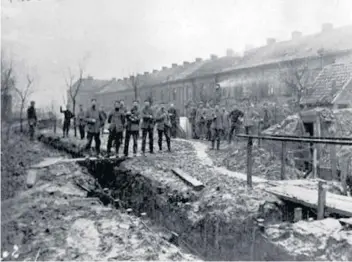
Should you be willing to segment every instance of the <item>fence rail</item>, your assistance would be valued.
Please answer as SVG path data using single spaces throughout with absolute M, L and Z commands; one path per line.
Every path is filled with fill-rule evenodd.
M 302 143 L 308 143 L 313 146 L 313 156 L 306 160 L 313 163 L 311 172 L 313 172 L 313 177 L 319 178 L 319 167 L 317 147 L 316 144 L 324 144 L 331 145 L 331 149 L 330 153 L 332 168 L 331 166 L 332 173 L 337 171 L 336 166 L 337 161 L 335 145 L 339 145 L 352 146 L 352 138 L 344 137 L 303 137 L 288 135 L 261 135 L 239 134 L 238 137 L 247 139 L 247 184 L 251 189 L 252 185 L 252 171 L 253 161 L 252 157 L 253 143 L 253 139 L 258 140 L 258 145 L 260 145 L 260 141 L 263 140 L 276 141 L 281 142 L 281 152 L 280 156 L 281 160 L 281 180 L 285 180 L 286 178 L 285 172 L 286 162 L 287 146 L 287 142 Z M 326 200 L 326 194 L 320 180 L 318 191 L 318 219 L 322 219 L 324 216 L 324 211 Z M 347 194 L 347 180 L 351 158 L 344 165 L 340 178 L 345 196 Z

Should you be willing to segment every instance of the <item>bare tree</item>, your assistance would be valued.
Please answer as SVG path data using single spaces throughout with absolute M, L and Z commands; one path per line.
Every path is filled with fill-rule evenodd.
M 72 109 L 73 115 L 75 115 L 76 103 L 77 96 L 79 92 L 83 82 L 83 69 L 80 65 L 79 68 L 79 74 L 77 80 L 75 80 L 76 78 L 72 73 L 72 72 L 69 67 L 68 71 L 69 73 L 67 78 L 65 78 L 65 82 L 68 89 L 68 93 L 70 100 L 71 98 L 72 105 Z M 77 137 L 76 117 L 74 117 L 74 136 Z
M 296 105 L 299 106 L 303 95 L 307 93 L 309 86 L 310 74 L 308 64 L 308 60 L 306 59 L 303 61 L 295 61 L 293 60 L 282 63 L 278 63 L 279 70 L 280 76 L 281 81 L 283 81 L 295 97 L 296 101 Z
M 12 103 L 11 89 L 14 87 L 15 83 L 15 77 L 12 62 L 11 60 L 8 64 L 5 60 L 3 50 L 1 53 L 1 104 L 2 104 L 1 108 L 2 112 L 1 116 L 2 116 L 1 120 L 8 120 L 12 107 L 11 103 Z
M 24 87 L 23 89 L 18 88 L 14 86 L 13 88 L 18 95 L 20 99 L 20 131 L 23 132 L 23 113 L 25 105 L 29 96 L 31 95 L 32 91 L 32 87 L 33 79 L 29 76 L 31 75 L 27 75 L 27 83 Z

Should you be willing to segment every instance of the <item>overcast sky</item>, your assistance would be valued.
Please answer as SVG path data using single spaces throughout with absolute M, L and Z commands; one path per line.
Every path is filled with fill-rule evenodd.
M 192 61 L 197 57 L 208 58 L 210 54 L 224 55 L 227 48 L 242 52 L 246 44 L 257 46 L 263 45 L 269 36 L 282 40 L 289 39 L 292 30 L 298 30 L 306 34 L 319 31 L 322 23 L 330 22 L 337 26 L 352 24 L 352 0 L 40 0 L 33 0 L 26 2 L 2 0 L 2 48 L 7 56 L 15 61 L 18 77 L 20 84 L 27 71 L 35 76 L 35 92 L 32 97 L 40 107 L 48 104 L 57 99 L 57 104 L 61 104 L 65 88 L 64 75 L 68 67 L 77 71 L 79 62 L 83 65 L 86 72 L 97 78 L 127 77 L 130 73 L 149 71 L 185 61 Z

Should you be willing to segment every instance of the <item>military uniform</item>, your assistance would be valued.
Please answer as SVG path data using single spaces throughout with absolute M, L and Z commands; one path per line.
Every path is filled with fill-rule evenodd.
M 205 108 L 201 107 L 203 108 L 198 108 L 196 114 L 196 119 L 195 119 L 197 127 L 197 134 L 200 139 L 205 139 L 206 131 L 206 119 L 205 112 L 206 114 Z
M 157 126 L 158 134 L 158 144 L 160 152 L 162 149 L 162 138 L 164 134 L 167 143 L 168 151 L 171 151 L 170 131 L 170 127 L 172 124 L 170 123 L 170 119 L 168 114 L 169 113 L 164 110 L 159 110 L 156 117 Z
M 142 123 L 141 127 L 142 131 L 142 152 L 145 153 L 146 139 L 146 138 L 148 134 L 149 142 L 149 149 L 150 153 L 153 153 L 153 141 L 154 121 L 154 113 L 151 107 L 144 107 L 141 113 L 142 119 Z
M 92 141 L 94 137 L 95 142 L 96 152 L 98 154 L 100 154 L 100 143 L 101 145 L 100 136 L 100 129 L 101 123 L 103 119 L 101 115 L 98 110 L 94 107 L 91 107 L 91 108 L 87 110 L 85 117 L 87 125 L 87 137 L 88 141 L 86 145 L 86 150 L 90 150 L 92 142 Z
M 27 117 L 29 128 L 30 140 L 34 140 L 35 127 L 37 123 L 36 109 L 32 106 L 30 106 L 27 110 Z
M 118 155 L 120 146 L 121 146 L 124 127 L 125 121 L 125 115 L 123 111 L 119 108 L 115 108 L 109 115 L 108 118 L 109 130 L 109 134 L 107 146 L 107 153 L 110 154 L 113 141 L 115 141 L 115 151 Z
M 211 133 L 212 149 L 214 149 L 215 143 L 215 139 L 217 142 L 217 150 L 219 150 L 220 146 L 220 141 L 224 125 L 223 126 L 224 122 L 223 113 L 219 110 L 214 110 L 214 111 L 212 114 L 211 127 L 210 125 Z
M 83 110 L 81 111 L 77 114 L 78 121 L 78 125 L 81 139 L 83 140 L 85 136 L 85 114 Z
M 130 138 L 132 135 L 133 141 L 133 154 L 137 155 L 137 141 L 139 133 L 140 118 L 140 114 L 138 108 L 135 107 L 131 109 L 131 112 L 127 112 L 126 115 L 126 119 L 127 123 L 126 128 L 126 132 L 124 150 L 124 155 L 128 157 L 129 144 Z

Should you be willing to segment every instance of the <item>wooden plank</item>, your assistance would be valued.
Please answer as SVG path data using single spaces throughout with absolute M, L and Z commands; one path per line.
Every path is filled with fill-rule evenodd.
M 194 178 L 189 175 L 181 170 L 182 169 L 176 168 L 171 170 L 173 171 L 172 172 L 182 179 L 184 181 L 189 185 L 193 187 L 196 191 L 202 190 L 205 186 L 201 182 Z
M 271 193 L 284 200 L 296 203 L 312 208 L 317 209 L 318 197 L 318 193 L 316 189 L 309 189 L 291 185 L 281 185 L 283 186 L 278 186 L 264 189 L 266 192 Z M 352 217 L 352 198 L 350 197 L 338 195 L 327 192 L 326 195 L 326 211 L 330 213 L 336 213 L 345 216 Z
M 30 188 L 34 186 L 36 182 L 37 178 L 37 171 L 33 169 L 29 169 L 27 172 L 26 184 L 28 188 Z

